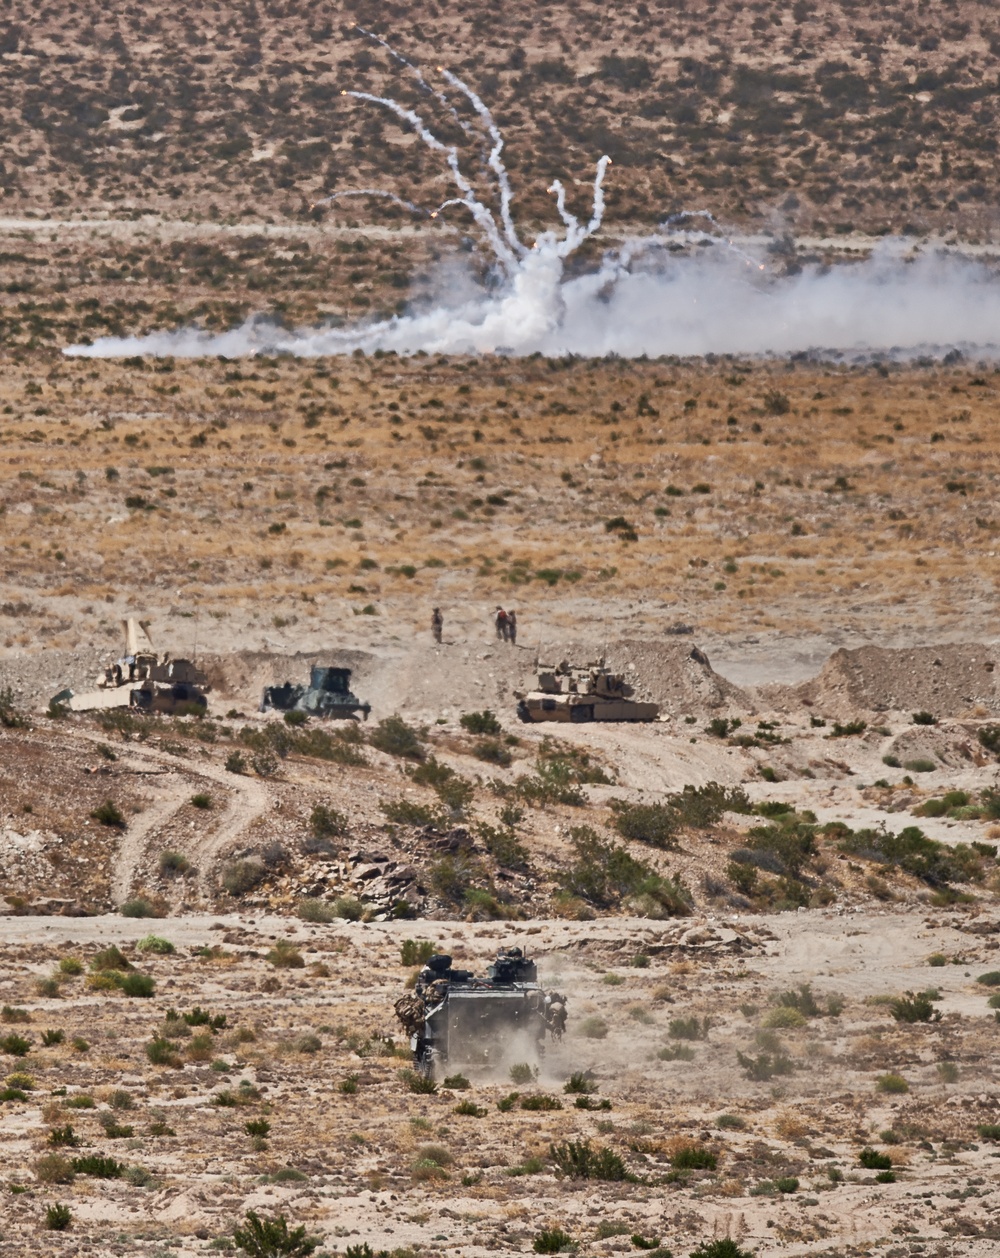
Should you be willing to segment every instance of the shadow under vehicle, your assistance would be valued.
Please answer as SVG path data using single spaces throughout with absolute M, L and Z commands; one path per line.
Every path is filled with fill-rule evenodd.
M 285 683 L 265 688 L 260 707 L 261 711 L 275 710 L 285 712 L 295 710 L 319 717 L 333 719 L 350 719 L 360 712 L 366 721 L 371 709 L 370 705 L 359 700 L 350 689 L 352 669 L 315 665 L 310 668 L 310 682 L 308 686 Z
M 639 701 L 632 698 L 634 690 L 622 674 L 615 673 L 606 668 L 603 660 L 580 667 L 573 667 L 565 660 L 556 665 L 538 663 L 537 668 L 537 689 L 518 696 L 517 714 L 523 722 L 654 721 L 660 713 L 657 703 Z
M 51 701 L 77 712 L 129 707 L 145 712 L 166 714 L 204 712 L 208 704 L 207 693 L 211 688 L 205 675 L 192 661 L 182 658 L 173 659 L 166 652 L 162 657 L 154 650 L 149 634 L 149 622 L 129 618 L 123 622 L 125 645 L 124 654 L 106 667 L 96 681 L 97 690 L 76 694 L 71 690 L 62 690 Z
M 537 966 L 518 948 L 502 949 L 484 977 L 476 977 L 471 971 L 452 968 L 450 955 L 433 955 L 419 975 L 413 991 L 396 1001 L 395 1013 L 409 1036 L 416 1067 L 431 1077 L 438 1066 L 460 1064 L 475 1069 L 499 1068 L 512 1060 L 544 1056 L 546 1036 L 560 1040 L 567 1022 L 566 998 L 556 992 L 544 992 L 537 980 Z

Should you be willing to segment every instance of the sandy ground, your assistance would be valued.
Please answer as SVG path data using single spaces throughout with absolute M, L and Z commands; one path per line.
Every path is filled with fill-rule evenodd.
M 988 961 L 994 938 L 972 933 L 964 916 L 889 911 L 809 913 L 698 922 L 706 939 L 742 937 L 743 946 L 674 944 L 678 930 L 639 920 L 473 927 L 461 924 L 310 927 L 260 915 L 184 916 L 155 926 L 178 950 L 173 956 L 140 958 L 132 947 L 149 925 L 117 918 L 0 920 L 5 952 L 2 998 L 29 1011 L 30 1056 L 11 1064 L 36 1076 L 31 1104 L 6 1107 L 2 1123 L 7 1184 L 28 1184 L 50 1127 L 70 1120 L 86 1152 L 100 1150 L 151 1172 L 147 1188 L 85 1178 L 4 1198 L 5 1254 L 96 1252 L 203 1254 L 248 1206 L 305 1221 L 330 1253 L 356 1242 L 429 1254 L 527 1252 L 541 1225 L 560 1226 L 594 1254 L 623 1252 L 621 1240 L 597 1238 L 613 1222 L 677 1248 L 725 1234 L 760 1253 L 816 1254 L 888 1252 L 987 1255 L 996 1246 L 994 1146 L 975 1137 L 976 1123 L 997 1121 L 993 1018 L 972 975 Z M 571 1070 L 592 1070 L 611 1114 L 497 1112 L 496 1101 L 513 1089 L 510 1080 L 473 1078 L 471 1090 L 420 1097 L 407 1092 L 396 1059 L 371 1055 L 371 1034 L 395 1034 L 390 1005 L 407 972 L 397 964 L 401 938 L 429 935 L 477 969 L 500 943 L 521 942 L 539 959 L 543 981 L 568 993 L 572 1017 L 567 1038 L 547 1055 L 538 1082 L 527 1089 L 571 1101 L 561 1087 Z M 61 1000 L 32 998 L 29 985 L 61 956 L 87 957 L 114 942 L 137 960 L 165 993 L 147 1002 L 108 1000 L 67 979 Z M 843 1012 L 779 1034 L 797 1069 L 773 1084 L 746 1081 L 735 1051 L 748 1051 L 777 993 L 808 981 L 821 1004 L 833 993 L 843 997 Z M 196 1004 L 227 1015 L 227 1028 L 210 1038 L 218 1069 L 194 1062 L 165 1070 L 150 1067 L 142 1051 L 168 1008 Z M 606 1185 L 560 1180 L 547 1166 L 513 1181 L 504 1169 L 566 1138 L 585 1138 L 619 1149 L 641 1182 Z M 928 985 L 940 988 L 940 1024 L 896 1025 L 872 998 Z M 688 1043 L 668 1036 L 671 1018 L 709 1017 L 708 1038 L 693 1043 L 693 1061 L 656 1061 L 658 1047 Z M 720 1172 L 668 1178 L 670 1153 L 685 1142 L 716 1152 Z M 71 1202 L 76 1222 L 66 1237 L 38 1231 L 38 1214 L 54 1198 Z M 278 936 L 296 941 L 308 968 L 276 972 L 261 955 Z M 881 1185 L 857 1164 L 860 1149 L 873 1145 L 890 1152 L 898 1182 Z M 55 1026 L 91 1041 L 87 1053 L 36 1047 L 39 1028 Z M 211 1102 L 246 1080 L 260 1096 L 234 1112 Z M 255 1150 L 240 1129 L 245 1115 L 270 1120 L 267 1148 Z M 875 1076 L 895 1068 L 911 1086 L 903 1097 L 878 1093 Z M 448 1158 L 440 1178 L 420 1179 L 421 1144 Z M 94 1119 L 107 1112 L 136 1130 L 131 1138 L 107 1139 Z M 586 1017 L 608 1025 L 606 1039 L 589 1040 L 580 1032 Z M 455 1117 L 455 1104 L 470 1098 L 486 1112 L 482 1118 Z M 925 958 L 936 950 L 962 960 L 930 971 Z M 114 1087 L 131 1094 L 129 1110 L 107 1109 Z M 96 1097 L 98 1112 L 65 1107 L 80 1093 Z M 767 1187 L 783 1175 L 799 1179 L 794 1193 Z M 254 1027 L 257 1039 L 236 1045 L 235 1028 Z M 359 1080 L 356 1096 L 337 1091 L 349 1074 Z M 936 1069 L 942 1060 L 958 1063 L 957 1079 Z M 628 964 L 639 951 L 651 957 L 646 970 Z M 218 945 L 219 955 L 198 960 L 195 949 Z M 715 1120 L 724 1111 L 740 1121 L 720 1130 Z M 898 1131 L 898 1143 L 885 1144 L 880 1132 Z M 319 1045 L 297 1049 L 311 1032 Z M 970 925 L 997 930 L 983 916 Z

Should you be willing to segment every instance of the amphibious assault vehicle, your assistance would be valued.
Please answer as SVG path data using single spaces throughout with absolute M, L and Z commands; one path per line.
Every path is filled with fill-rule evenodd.
M 470 971 L 453 968 L 450 955 L 433 955 L 419 974 L 414 990 L 395 1002 L 395 1013 L 409 1036 L 416 1066 L 426 1075 L 433 1075 L 437 1066 L 459 1063 L 472 1068 L 499 1068 L 505 1063 L 543 1055 L 546 1035 L 561 1040 L 567 1019 L 566 998 L 555 992 L 545 992 L 538 983 L 536 965 L 518 948 L 502 949 L 482 979 Z
M 288 682 L 264 689 L 260 710 L 301 711 L 314 716 L 336 719 L 351 719 L 359 711 L 366 720 L 371 709 L 369 704 L 361 702 L 350 690 L 351 669 L 315 665 L 310 668 L 310 686 L 298 685 Z
M 565 660 L 556 665 L 539 663 L 537 667 L 537 689 L 519 697 L 517 713 L 523 722 L 653 721 L 659 716 L 659 707 L 656 703 L 633 700 L 634 689 L 622 675 L 608 670 L 603 660 L 580 667 L 573 667 Z
M 131 707 L 147 712 L 172 713 L 208 708 L 206 693 L 210 688 L 207 678 L 191 661 L 183 658 L 173 659 L 166 653 L 161 657 L 154 649 L 149 634 L 149 621 L 123 620 L 125 641 L 124 654 L 103 670 L 96 680 L 97 690 L 80 694 L 65 689 L 53 697 L 53 704 L 65 704 L 72 712 Z

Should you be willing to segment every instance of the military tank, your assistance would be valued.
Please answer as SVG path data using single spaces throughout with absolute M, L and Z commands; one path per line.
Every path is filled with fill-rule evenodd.
M 208 702 L 206 693 L 211 688 L 205 675 L 192 661 L 156 653 L 149 635 L 149 621 L 129 618 L 122 622 L 124 633 L 124 652 L 118 659 L 104 668 L 96 680 L 97 690 L 78 694 L 67 688 L 54 696 L 51 702 L 77 712 L 130 707 L 149 713 L 153 712 L 165 714 L 206 711 Z
M 633 699 L 634 689 L 622 675 L 609 670 L 602 660 L 575 668 L 565 660 L 555 665 L 539 663 L 537 667 L 537 689 L 518 697 L 517 715 L 524 722 L 654 721 L 660 713 L 658 704 Z
M 408 1034 L 416 1068 L 431 1077 L 438 1066 L 459 1064 L 475 1069 L 499 1067 L 514 1058 L 544 1055 L 546 1036 L 560 1040 L 567 1021 L 566 997 L 554 992 L 545 992 L 538 983 L 536 965 L 519 947 L 501 949 L 483 977 L 476 977 L 471 971 L 453 968 L 451 956 L 440 954 L 431 957 L 419 975 L 413 991 L 402 997 L 394 1005 L 396 1015 Z
M 371 708 L 369 704 L 361 702 L 350 689 L 351 669 L 316 665 L 310 668 L 310 686 L 287 682 L 264 689 L 260 710 L 301 711 L 309 715 L 331 719 L 350 719 L 360 712 L 366 721 Z

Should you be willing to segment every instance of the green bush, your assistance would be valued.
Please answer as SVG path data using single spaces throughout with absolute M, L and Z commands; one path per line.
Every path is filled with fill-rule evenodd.
M 912 723 L 916 725 L 933 726 L 939 723 L 938 718 L 928 711 L 924 710 L 912 713 Z
M 592 1148 L 588 1141 L 578 1142 L 569 1141 L 558 1145 L 550 1144 L 550 1157 L 562 1174 L 568 1177 L 620 1182 L 631 1178 L 623 1159 L 614 1151 L 606 1147 Z
M 399 1076 L 409 1091 L 418 1095 L 430 1095 L 436 1093 L 437 1086 L 432 1078 L 412 1070 L 405 1069 L 399 1072 Z
M 360 921 L 365 911 L 363 903 L 355 897 L 339 897 L 333 902 L 337 918 L 348 921 Z
M 847 833 L 838 844 L 840 850 L 883 864 L 894 865 L 909 874 L 935 887 L 943 886 L 951 880 L 961 880 L 976 874 L 981 859 L 971 850 L 959 851 L 960 845 L 953 849 L 926 837 L 917 826 L 908 826 L 897 834 L 883 829 L 866 829 Z
M 151 953 L 157 955 L 171 955 L 177 952 L 172 942 L 164 938 L 151 934 L 138 941 L 136 947 L 138 951 Z
M 106 827 L 124 830 L 127 825 L 126 819 L 114 803 L 109 799 L 102 804 L 94 808 L 89 816 Z
M 989 971 L 977 977 L 976 982 L 981 985 L 988 987 L 996 987 L 1000 986 L 1000 971 Z
M 210 794 L 202 792 L 203 793 L 197 793 L 191 798 L 191 802 L 194 807 L 201 810 L 210 810 L 213 806 L 213 800 Z
M 977 1134 L 982 1139 L 993 1141 L 1000 1141 L 1000 1124 L 981 1124 L 977 1126 Z
M 155 987 L 155 981 L 151 976 L 135 972 L 131 972 L 120 976 L 117 980 L 117 985 L 124 995 L 135 998 L 149 998 L 154 995 Z
M 911 772 L 924 773 L 932 772 L 936 770 L 937 766 L 933 760 L 926 758 L 917 758 L 903 763 L 903 767 Z
M 123 917 L 135 919 L 164 917 L 165 913 L 144 897 L 136 897 L 123 903 L 120 907 L 120 912 Z
M 561 1101 L 546 1094 L 537 1093 L 522 1097 L 520 1103 L 520 1109 L 530 1112 L 547 1112 L 559 1110 L 563 1108 Z
M 738 1051 L 737 1056 L 739 1063 L 744 1069 L 747 1078 L 754 1081 L 769 1081 L 774 1077 L 790 1075 L 794 1070 L 794 1065 L 789 1057 L 779 1051 L 763 1052 L 755 1058 Z
M 310 830 L 316 839 L 327 839 L 332 837 L 346 835 L 349 831 L 349 822 L 347 817 L 344 813 L 322 804 L 318 804 L 313 807 L 309 821 Z
M 318 898 L 304 898 L 298 902 L 295 912 L 300 919 L 307 922 L 319 924 L 334 921 L 337 915 L 333 905 L 329 904 Z
M 24 728 L 28 726 L 27 718 L 18 710 L 16 706 L 12 687 L 8 686 L 0 689 L 0 726 L 7 728 Z
M 31 1049 L 31 1041 L 15 1033 L 0 1038 L 0 1052 L 16 1057 L 25 1057 Z
M 469 1100 L 461 1101 L 453 1110 L 453 1113 L 460 1116 L 468 1116 L 478 1118 L 486 1117 L 488 1110 L 484 1107 L 482 1107 Z
M 591 1094 L 598 1091 L 598 1086 L 592 1071 L 573 1072 L 564 1085 L 564 1092 L 570 1094 Z
M 105 1179 L 117 1179 L 123 1177 L 125 1170 L 125 1166 L 113 1158 L 99 1155 L 87 1155 L 73 1159 L 72 1166 L 75 1173 Z
M 70 1208 L 62 1203 L 56 1203 L 46 1208 L 45 1223 L 46 1230 L 63 1231 L 68 1230 L 72 1222 L 72 1214 Z
M 41 1037 L 43 1046 L 49 1047 L 62 1044 L 65 1040 L 65 1034 L 63 1030 L 59 1029 L 45 1029 L 42 1033 Z
M 179 852 L 171 850 L 164 850 L 160 855 L 158 862 L 158 867 L 161 874 L 166 876 L 183 875 L 190 871 L 191 864 L 187 857 Z
M 426 753 L 418 732 L 409 726 L 399 715 L 397 714 L 380 721 L 369 737 L 369 741 L 372 746 L 386 753 L 401 758 L 420 761 L 425 759 Z
M 893 1164 L 890 1157 L 877 1151 L 870 1147 L 865 1147 L 859 1155 L 859 1165 L 865 1169 L 872 1170 L 890 1170 Z
M 380 800 L 380 808 L 388 820 L 395 824 L 423 828 L 429 827 L 442 828 L 447 824 L 445 819 L 437 809 L 429 805 L 420 804 L 404 798 L 398 798 L 394 800 Z
M 655 873 L 651 867 L 631 856 L 625 848 L 609 842 L 589 826 L 573 827 L 569 834 L 577 858 L 564 877 L 562 890 L 597 907 L 615 907 L 627 898 L 638 915 L 653 917 L 684 916 L 691 911 L 691 894 L 678 879 L 664 877 Z
M 909 1092 L 909 1085 L 905 1078 L 894 1072 L 890 1072 L 876 1077 L 876 1089 L 880 1092 L 888 1094 L 904 1094 Z
M 479 741 L 472 748 L 473 755 L 481 761 L 503 767 L 509 766 L 512 762 L 512 754 L 499 740 L 486 738 Z
M 180 1068 L 183 1064 L 181 1059 L 177 1054 L 170 1040 L 161 1036 L 155 1038 L 146 1045 L 145 1052 L 148 1059 L 153 1065 Z
M 273 1217 L 258 1215 L 254 1210 L 247 1210 L 242 1226 L 235 1228 L 233 1234 L 234 1244 L 252 1258 L 307 1258 L 319 1245 L 319 1240 L 307 1236 L 304 1225 L 291 1230 L 283 1213 Z
M 934 1009 L 928 994 L 923 992 L 917 993 L 908 990 L 902 997 L 894 999 L 889 1006 L 891 1015 L 897 1022 L 907 1023 L 928 1022 L 936 1022 L 941 1020 L 941 1012 Z
M 573 1238 L 559 1228 L 541 1230 L 533 1240 L 533 1252 L 540 1254 L 556 1254 L 570 1250 L 573 1246 Z
M 223 870 L 221 880 L 223 888 L 229 895 L 236 897 L 244 895 L 258 887 L 266 876 L 266 870 L 262 862 L 254 859 L 232 861 Z
M 47 1141 L 49 1145 L 56 1147 L 78 1147 L 80 1142 L 72 1126 L 68 1124 L 67 1125 L 50 1129 Z
M 38 1158 L 34 1165 L 34 1172 L 40 1182 L 47 1183 L 67 1184 L 72 1182 L 75 1176 L 72 1162 L 62 1154 L 56 1153 L 50 1153 Z
M 275 943 L 273 948 L 266 953 L 265 959 L 276 968 L 305 968 L 305 962 L 300 952 L 291 940 L 285 939 L 279 939 Z
M 538 1075 L 538 1067 L 532 1065 L 527 1062 L 519 1062 L 511 1065 L 508 1072 L 510 1080 L 516 1084 L 521 1085 L 529 1084 L 535 1081 Z
M 487 709 L 483 711 L 464 714 L 460 717 L 460 725 L 471 734 L 486 736 L 499 736 L 502 732 L 502 727 L 493 712 Z
M 707 1039 L 711 1023 L 707 1016 L 699 1020 L 696 1016 L 685 1018 L 672 1019 L 669 1025 L 668 1033 L 671 1039 L 692 1040 L 703 1040 Z
M 671 1156 L 671 1166 L 677 1170 L 715 1170 L 718 1163 L 717 1155 L 708 1148 L 698 1145 L 685 1145 L 675 1150 Z

